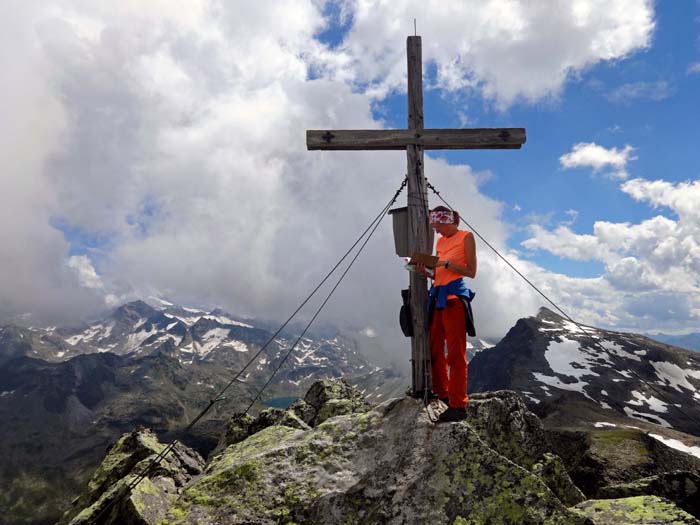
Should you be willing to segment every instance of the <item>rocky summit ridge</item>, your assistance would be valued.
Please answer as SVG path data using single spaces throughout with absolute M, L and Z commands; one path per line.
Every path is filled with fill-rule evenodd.
M 551 452 L 544 426 L 515 392 L 501 391 L 476 394 L 470 399 L 467 421 L 434 425 L 419 399 L 395 398 L 374 406 L 366 402 L 358 391 L 341 380 L 326 380 L 315 383 L 303 398 L 286 410 L 267 409 L 254 418 L 240 413 L 231 418 L 219 444 L 206 462 L 184 446 L 179 446 L 130 493 L 113 502 L 134 477 L 145 472 L 153 456 L 164 448 L 151 431 L 143 428 L 122 436 L 111 449 L 84 491 L 62 518 L 59 525 L 108 524 L 172 525 L 177 524 L 321 524 L 556 524 L 659 523 L 696 524 L 700 522 L 681 507 L 698 498 L 697 472 L 670 472 L 666 483 L 682 483 L 688 499 L 675 502 L 653 493 L 654 480 L 639 480 L 636 487 L 611 487 L 608 499 L 589 499 L 574 485 L 562 459 Z

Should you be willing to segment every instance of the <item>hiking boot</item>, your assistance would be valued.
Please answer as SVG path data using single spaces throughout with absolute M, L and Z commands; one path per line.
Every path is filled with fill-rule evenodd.
M 438 417 L 438 422 L 454 422 L 461 421 L 467 418 L 466 408 L 457 408 L 449 407 Z
M 441 401 L 446 405 L 449 406 L 449 398 L 447 397 L 439 397 L 436 393 L 431 391 L 429 395 L 429 400 L 435 400 L 439 399 Z

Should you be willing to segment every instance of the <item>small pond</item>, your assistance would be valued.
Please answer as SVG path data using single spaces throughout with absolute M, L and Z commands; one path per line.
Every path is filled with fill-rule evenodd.
M 297 397 L 278 397 L 276 398 L 272 398 L 265 401 L 264 400 L 264 404 L 270 407 L 285 409 L 287 408 L 296 401 L 301 398 Z

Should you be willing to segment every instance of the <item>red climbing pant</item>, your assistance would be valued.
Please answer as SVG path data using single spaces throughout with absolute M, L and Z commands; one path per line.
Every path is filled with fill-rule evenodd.
M 468 369 L 466 350 L 467 341 L 464 307 L 460 299 L 448 299 L 446 308 L 442 310 L 435 310 L 430 330 L 430 342 L 432 362 L 432 376 L 433 390 L 440 398 L 449 397 L 449 405 L 454 408 L 465 408 L 468 401 L 467 389 Z M 447 344 L 447 357 L 445 357 L 445 340 Z

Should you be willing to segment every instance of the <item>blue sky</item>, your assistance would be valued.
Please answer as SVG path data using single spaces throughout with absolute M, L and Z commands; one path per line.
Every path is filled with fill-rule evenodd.
M 519 151 L 446 151 L 429 153 L 455 164 L 467 164 L 477 171 L 491 171 L 492 177 L 480 188 L 483 193 L 505 204 L 504 215 L 514 228 L 508 245 L 515 250 L 528 236 L 522 227 L 536 219 L 550 225 L 572 220 L 569 210 L 578 212 L 570 227 L 576 233 L 591 233 L 593 223 L 598 220 L 636 223 L 662 212 L 673 217 L 673 211 L 652 209 L 649 205 L 635 201 L 618 190 L 619 183 L 599 173 L 592 177 L 590 168 L 563 169 L 558 158 L 580 142 L 594 142 L 606 148 L 633 146 L 635 160 L 630 161 L 628 169 L 632 177 L 659 178 L 674 182 L 697 179 L 700 175 L 700 164 L 697 153 L 698 115 L 700 108 L 700 72 L 689 72 L 690 65 L 700 60 L 700 2 L 657 2 L 655 12 L 656 27 L 650 47 L 620 59 L 591 66 L 569 81 L 559 96 L 534 103 L 517 103 L 505 110 L 499 110 L 476 89 L 453 93 L 435 87 L 435 63 L 424 64 L 425 127 L 438 128 L 481 127 L 527 127 L 528 143 Z M 603 265 L 598 261 L 576 261 L 541 251 L 524 254 L 538 264 L 557 272 L 579 277 L 601 276 Z M 406 126 L 406 100 L 404 92 L 393 92 L 373 106 L 375 117 L 390 127 L 402 128 Z M 322 41 L 337 47 L 351 28 L 351 20 L 340 20 L 337 4 L 329 4 L 327 11 L 333 23 L 317 36 Z M 615 96 L 616 91 L 626 86 L 636 94 L 620 98 Z M 480 218 L 467 212 L 465 216 L 477 227 Z M 460 113 L 468 118 L 466 125 L 461 121 Z
M 346 249 L 395 190 L 406 164 L 402 152 L 308 152 L 304 140 L 305 129 L 405 127 L 405 41 L 416 19 L 423 41 L 425 122 L 428 127 L 526 127 L 528 140 L 521 150 L 431 152 L 425 174 L 480 232 L 575 318 L 594 325 L 636 331 L 697 332 L 700 320 L 700 223 L 696 119 L 700 78 L 700 3 L 641 0 L 513 1 L 491 0 L 406 0 L 402 2 L 286 0 L 259 3 L 189 0 L 175 10 L 165 1 L 111 3 L 52 0 L 18 7 L 14 21 L 0 22 L 0 30 L 16 52 L 1 57 L 8 95 L 1 102 L 0 155 L 7 160 L 2 176 L 0 235 L 5 251 L 0 279 L 0 320 L 29 312 L 45 322 L 75 321 L 130 299 L 159 295 L 180 303 L 222 307 L 241 315 L 283 319 Z M 392 248 L 389 224 L 380 229 L 357 264 L 357 278 L 327 307 L 325 321 L 375 333 L 387 344 L 397 341 L 396 304 L 407 275 Z M 471 285 L 478 291 L 482 335 L 498 339 L 519 318 L 534 314 L 544 302 L 479 243 L 479 272 Z

